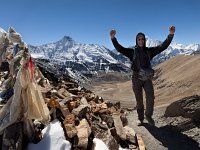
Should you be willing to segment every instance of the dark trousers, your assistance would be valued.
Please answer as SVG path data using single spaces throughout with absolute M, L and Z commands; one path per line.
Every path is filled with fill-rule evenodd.
M 138 78 L 133 77 L 132 80 L 132 85 L 133 91 L 135 95 L 137 107 L 138 119 L 140 120 L 144 120 L 144 112 L 143 95 L 143 89 L 144 89 L 146 97 L 146 108 L 145 115 L 147 116 L 151 116 L 153 115 L 154 101 L 155 97 L 154 94 L 154 90 L 152 80 L 143 81 L 138 79 Z

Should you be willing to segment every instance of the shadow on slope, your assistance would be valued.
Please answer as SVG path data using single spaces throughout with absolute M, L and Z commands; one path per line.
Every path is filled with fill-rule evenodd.
M 144 126 L 154 137 L 155 138 L 162 143 L 164 147 L 166 147 L 170 150 L 199 150 L 200 148 L 198 143 L 194 140 L 190 138 L 186 135 L 182 134 L 176 126 L 168 125 L 162 127 L 150 126 L 149 124 L 145 123 Z

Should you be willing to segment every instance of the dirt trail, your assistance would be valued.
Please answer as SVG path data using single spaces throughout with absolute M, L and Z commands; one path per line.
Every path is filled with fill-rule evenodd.
M 144 141 L 147 150 L 200 150 L 200 142 L 198 142 L 190 138 L 186 135 L 178 131 L 176 127 L 168 124 L 162 116 L 163 116 L 165 109 L 165 107 L 160 108 L 159 106 L 159 108 L 155 108 L 154 115 L 153 117 L 155 121 L 155 126 L 153 127 L 148 124 L 145 119 L 145 121 L 144 126 L 140 126 L 138 127 L 136 123 L 137 115 L 136 111 L 135 110 L 130 112 L 128 112 L 127 119 L 128 117 L 129 126 L 133 128 L 134 129 L 136 133 L 141 135 Z M 197 128 L 196 131 L 198 133 L 200 132 L 200 128 Z

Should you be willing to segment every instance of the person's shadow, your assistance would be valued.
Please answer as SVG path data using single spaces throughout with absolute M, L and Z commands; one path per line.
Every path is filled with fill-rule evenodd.
M 144 126 L 152 135 L 153 136 L 159 141 L 166 147 L 170 150 L 200 150 L 199 143 L 194 140 L 190 138 L 186 135 L 182 134 L 177 128 L 176 126 L 168 125 L 162 127 L 150 126 L 149 124 L 145 123 Z

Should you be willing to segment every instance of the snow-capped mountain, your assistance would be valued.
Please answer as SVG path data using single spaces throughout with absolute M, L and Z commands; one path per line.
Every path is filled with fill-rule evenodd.
M 172 42 L 168 48 L 164 51 L 156 56 L 152 61 L 152 64 L 155 65 L 160 63 L 168 59 L 178 55 L 189 55 L 196 51 L 200 50 L 200 44 L 191 44 L 187 45 L 179 44 L 175 42 Z M 149 47 L 153 47 L 158 45 L 162 43 L 162 41 L 154 40 L 153 40 L 149 38 L 147 38 L 146 42 L 146 46 Z
M 33 57 L 47 59 L 54 64 L 61 66 L 72 76 L 82 76 L 82 74 L 87 75 L 95 74 L 99 71 L 112 72 L 116 71 L 121 72 L 128 72 L 130 64 L 129 59 L 120 54 L 116 50 L 112 51 L 107 48 L 106 47 L 94 44 L 83 44 L 76 42 L 69 36 L 64 36 L 62 39 L 56 42 L 42 45 L 40 46 L 33 46 L 29 45 L 29 49 Z M 200 50 L 200 44 L 191 44 L 187 45 L 179 44 L 172 42 L 168 48 L 164 51 L 158 55 L 152 60 L 152 64 L 155 65 L 168 59 L 175 56 L 183 54 L 188 55 L 192 54 L 196 51 Z M 161 41 L 151 39 L 147 36 L 146 43 L 146 47 L 151 47 L 156 46 L 162 43 Z
M 71 37 L 65 36 L 64 36 L 61 40 L 54 43 L 45 44 L 40 46 L 35 46 L 29 45 L 29 49 L 31 53 L 32 57 L 46 59 L 50 60 L 50 62 L 57 65 L 61 66 L 72 76 L 83 76 L 79 73 L 86 75 L 96 74 L 99 71 L 112 72 L 116 71 L 121 72 L 128 72 L 129 68 L 126 66 L 128 63 L 127 59 L 125 58 L 121 55 L 116 54 L 107 48 L 106 47 L 94 44 L 81 44 L 77 42 L 75 42 Z
M 112 52 L 108 49 L 106 47 L 93 44 L 81 44 L 74 41 L 70 37 L 66 36 L 64 36 L 60 41 L 53 43 L 43 45 L 39 46 L 31 46 L 30 44 L 29 49 L 30 49 L 33 56 L 33 57 L 37 57 L 56 60 L 65 61 L 67 60 L 81 62 L 87 62 L 92 63 L 97 62 L 101 60 L 103 64 L 104 63 L 115 63 L 113 64 L 119 63 L 119 60 L 118 60 L 111 56 L 111 54 Z

